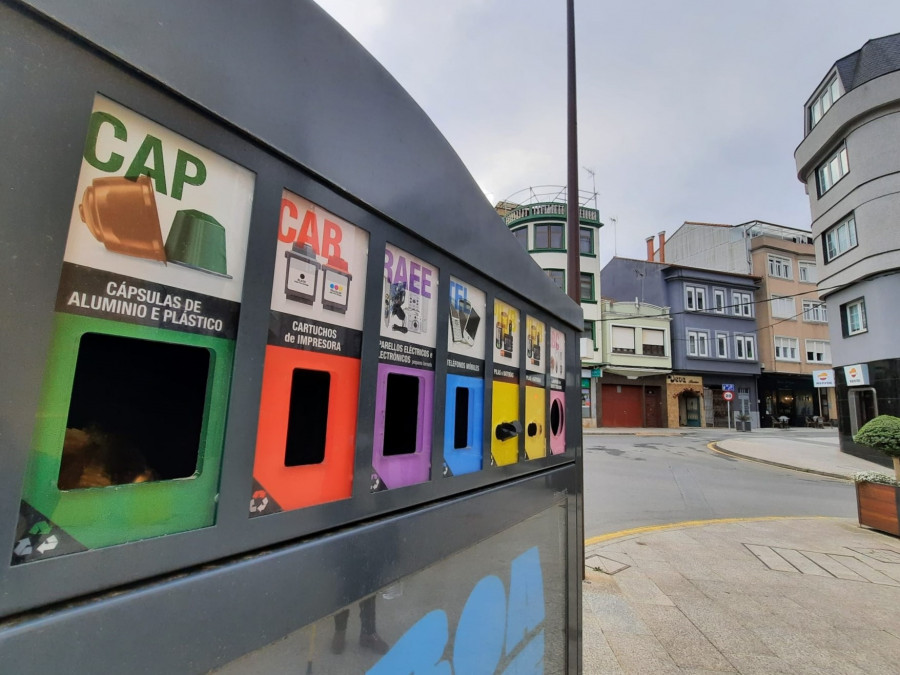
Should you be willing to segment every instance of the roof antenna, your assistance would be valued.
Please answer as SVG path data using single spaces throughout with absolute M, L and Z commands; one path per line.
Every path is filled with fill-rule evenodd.
M 611 223 L 613 228 L 614 246 L 614 257 L 617 257 L 617 216 L 610 216 L 609 219 Z
M 587 172 L 588 172 L 592 179 L 592 196 L 594 203 L 594 208 L 598 210 L 597 199 L 597 194 L 595 180 L 596 170 L 586 167 L 581 167 Z

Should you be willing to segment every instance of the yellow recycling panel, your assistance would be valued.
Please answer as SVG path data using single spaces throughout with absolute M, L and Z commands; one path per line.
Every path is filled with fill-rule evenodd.
M 493 385 L 491 426 L 491 451 L 495 464 L 502 466 L 516 463 L 518 459 L 519 436 L 521 432 L 521 424 L 518 419 L 519 403 L 519 388 L 518 384 L 494 381 Z
M 525 417 L 525 452 L 528 460 L 546 456 L 546 422 L 545 418 L 546 394 L 545 389 L 532 386 L 526 386 Z

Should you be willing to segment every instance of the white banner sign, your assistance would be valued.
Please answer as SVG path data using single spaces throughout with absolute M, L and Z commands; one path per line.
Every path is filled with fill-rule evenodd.
M 849 386 L 870 385 L 868 369 L 866 364 L 857 364 L 853 365 L 844 366 L 844 372 L 846 380 L 846 384 Z
M 813 370 L 812 375 L 814 388 L 835 387 L 835 374 L 833 369 L 826 369 L 824 370 Z

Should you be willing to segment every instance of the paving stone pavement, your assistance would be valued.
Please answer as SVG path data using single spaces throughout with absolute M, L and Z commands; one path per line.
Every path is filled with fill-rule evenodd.
M 586 546 L 583 591 L 583 673 L 599 674 L 738 673 L 748 675 L 791 674 L 900 675 L 900 539 L 859 526 L 855 519 L 805 518 L 740 519 L 689 523 L 617 535 Z M 721 449 L 746 458 L 833 476 L 849 476 L 856 470 L 891 471 L 840 453 L 836 438 L 823 434 L 821 444 L 760 434 L 720 444 Z
M 770 674 L 842 673 L 863 675 L 900 673 L 900 540 L 858 526 L 854 520 L 827 518 L 788 518 L 715 523 L 636 534 L 590 546 L 586 552 L 586 577 L 583 583 L 584 627 L 583 665 L 585 673 L 717 673 Z

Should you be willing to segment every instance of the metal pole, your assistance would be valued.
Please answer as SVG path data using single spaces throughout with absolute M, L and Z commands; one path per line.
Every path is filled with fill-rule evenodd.
M 581 287 L 579 233 L 579 205 L 577 139 L 576 72 L 575 45 L 574 0 L 567 0 L 567 71 L 568 93 L 567 116 L 567 224 L 567 266 L 568 272 L 567 293 L 575 302 L 580 303 Z

